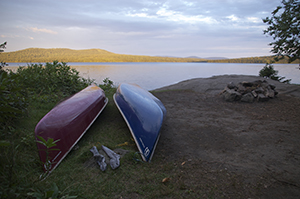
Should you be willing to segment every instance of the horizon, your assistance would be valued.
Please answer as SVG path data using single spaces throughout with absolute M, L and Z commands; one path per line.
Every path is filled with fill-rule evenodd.
M 271 12 L 281 5 L 281 0 L 263 0 L 243 1 L 233 0 L 229 1 L 217 0 L 208 1 L 200 0 L 158 0 L 136 1 L 130 0 L 125 2 L 120 0 L 105 1 L 105 2 L 93 0 L 88 2 L 77 0 L 70 2 L 66 0 L 56 1 L 36 1 L 32 0 L 24 1 L 14 0 L 16 1 L 1 1 L 0 5 L 3 9 L 0 15 L 4 20 L 0 21 L 1 39 L 0 43 L 7 41 L 5 52 L 10 52 L 30 48 L 67 48 L 77 50 L 91 49 L 95 48 L 102 49 L 119 54 L 154 56 L 186 57 L 190 56 L 205 57 L 225 57 L 230 59 L 247 57 L 272 56 L 269 44 L 273 40 L 262 33 L 268 27 L 261 19 L 271 16 Z
M 5 50 L 1 53 L 10 53 L 24 50 L 31 49 L 43 49 L 47 50 L 52 49 L 65 49 L 78 51 L 83 50 L 92 50 L 94 49 L 99 50 L 103 50 L 111 53 L 118 54 L 128 55 L 137 56 L 142 56 L 159 57 L 163 57 L 180 58 L 194 58 L 205 59 L 209 59 L 216 58 L 216 60 L 221 58 L 224 59 L 237 59 L 248 58 L 252 58 L 250 57 L 237 57 L 231 58 L 215 56 L 205 57 L 200 57 L 192 55 L 190 56 L 183 57 L 168 55 L 138 55 L 122 53 L 117 53 L 113 52 L 103 49 L 97 48 L 79 49 L 63 48 L 65 47 L 57 48 L 51 48 L 33 47 L 29 47 L 24 49 L 12 51 L 9 52 Z M 271 56 L 275 56 L 273 55 L 262 55 L 260 56 L 253 56 L 256 57 L 260 57 Z

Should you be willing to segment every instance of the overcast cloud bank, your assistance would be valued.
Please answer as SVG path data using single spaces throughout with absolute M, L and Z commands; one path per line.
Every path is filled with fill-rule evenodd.
M 264 35 L 263 31 L 267 26 L 262 22 L 262 18 L 270 16 L 272 11 L 280 4 L 281 0 L 213 0 L 209 1 L 199 0 L 125 0 L 112 0 L 108 1 L 91 0 L 87 1 L 79 0 L 57 0 L 53 1 L 39 0 L 6 0 L 0 2 L 2 10 L 1 17 L 0 35 L 2 42 L 8 41 L 6 52 L 19 50 L 31 47 L 48 48 L 62 48 L 81 49 L 98 48 L 121 54 L 175 56 L 185 57 L 190 56 L 206 57 L 219 56 L 231 58 L 271 55 L 269 44 L 273 39 Z

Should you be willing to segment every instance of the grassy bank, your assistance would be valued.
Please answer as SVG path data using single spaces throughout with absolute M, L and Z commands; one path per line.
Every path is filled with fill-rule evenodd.
M 45 180 L 41 181 L 39 177 L 43 172 L 34 138 L 34 128 L 38 121 L 57 104 L 54 102 L 50 103 L 36 102 L 30 103 L 27 115 L 19 119 L 12 134 L 12 145 L 1 149 L 1 198 L 105 198 L 109 199 L 112 198 L 185 198 L 222 198 L 224 193 L 230 192 L 234 186 L 236 192 L 234 196 L 238 196 L 243 199 L 242 194 L 260 188 L 247 187 L 242 183 L 236 175 L 230 175 L 224 170 L 212 170 L 203 166 L 201 160 L 178 159 L 171 161 L 166 161 L 164 157 L 168 154 L 159 153 L 155 153 L 151 163 L 144 163 L 136 160 L 136 155 L 137 149 L 126 124 L 115 105 L 112 99 L 115 87 L 106 92 L 109 102 L 107 106 L 95 122 L 78 143 L 79 148 L 70 152 L 67 156 L 61 163 Z M 89 164 L 93 159 L 92 154 L 89 150 L 95 145 L 99 150 L 102 144 L 112 149 L 120 148 L 128 151 L 128 153 L 120 159 L 120 167 L 113 171 L 109 165 L 106 171 L 102 172 L 99 167 Z M 199 173 L 203 174 L 199 179 Z
M 2 87 L 1 94 L 1 139 L 0 194 L 1 198 L 162 198 L 180 198 L 184 195 L 192 198 L 196 198 L 206 193 L 212 195 L 211 189 L 197 190 L 197 184 L 189 185 L 184 183 L 181 165 L 182 161 L 176 162 L 165 162 L 162 154 L 155 154 L 151 163 L 145 163 L 137 160 L 136 152 L 138 151 L 127 126 L 115 105 L 112 98 L 116 88 L 112 86 L 112 82 L 106 79 L 101 87 L 105 90 L 109 103 L 102 113 L 83 137 L 78 143 L 79 148 L 70 152 L 61 163 L 45 180 L 41 180 L 40 176 L 43 172 L 34 137 L 34 129 L 39 120 L 60 101 L 69 95 L 82 89 L 93 81 L 81 79 L 75 71 L 64 64 L 56 63 L 48 63 L 48 66 L 34 65 L 25 69 L 21 69 L 15 74 L 11 74 L 1 71 L 2 86 L 4 81 L 19 82 L 15 86 L 24 86 L 24 79 L 28 84 L 16 93 L 24 91 L 24 107 L 17 106 L 20 96 L 15 96 L 15 104 L 6 103 L 6 107 L 11 107 L 10 112 L 5 112 L 5 98 L 13 92 L 7 88 Z M 121 166 L 114 171 L 110 167 L 103 173 L 98 166 L 91 166 L 87 163 L 93 160 L 92 154 L 89 150 L 95 145 L 99 150 L 102 144 L 112 149 L 120 148 L 128 151 L 121 159 Z M 74 82 L 71 86 L 69 81 Z M 14 96 L 10 96 L 12 100 Z
M 79 142 L 78 144 L 79 148 L 69 153 L 67 157 L 60 164 L 45 180 L 41 181 L 39 177 L 43 172 L 34 138 L 34 130 L 35 126 L 42 117 L 56 105 L 56 103 L 33 102 L 29 105 L 27 116 L 18 120 L 12 136 L 13 144 L 1 152 L 1 194 L 2 198 L 51 198 L 48 196 L 57 196 L 57 198 L 74 198 L 72 196 L 79 198 L 182 198 L 182 196 L 189 198 L 197 198 L 201 195 L 215 195 L 215 189 L 212 185 L 204 184 L 205 189 L 197 189 L 198 184 L 185 184 L 185 178 L 191 178 L 191 176 L 184 177 L 185 168 L 181 165 L 184 160 L 173 162 L 165 162 L 162 154 L 155 154 L 151 163 L 145 163 L 136 160 L 136 152 L 138 151 L 129 131 L 127 126 L 112 100 L 112 96 L 113 92 L 107 92 L 109 103 L 103 112 Z M 93 159 L 92 154 L 89 150 L 95 145 L 99 150 L 102 144 L 112 149 L 121 148 L 128 151 L 126 155 L 120 159 L 120 167 L 113 171 L 109 166 L 105 172 L 102 172 L 99 167 L 90 166 L 86 163 Z
M 181 153 L 182 148 L 175 149 L 172 156 L 166 149 L 170 147 L 173 142 L 166 137 L 158 142 L 157 149 L 150 164 L 140 161 L 137 148 L 126 124 L 113 101 L 113 95 L 117 89 L 109 79 L 104 79 L 100 87 L 104 90 L 109 101 L 107 106 L 76 146 L 76 150 L 72 150 L 54 171 L 44 181 L 40 177 L 43 173 L 42 164 L 39 159 L 34 133 L 35 126 L 40 120 L 45 115 L 59 102 L 89 85 L 94 80 L 84 79 L 78 76 L 78 71 L 72 69 L 65 63 L 54 62 L 43 65 L 36 64 L 21 68 L 16 72 L 8 72 L 0 68 L 0 150 L 0 198 L 107 198 L 223 198 L 242 198 L 256 196 L 264 186 L 261 182 L 250 184 L 245 181 L 242 175 L 222 169 L 218 166 L 209 166 L 209 162 L 186 155 L 174 157 L 174 153 Z M 99 150 L 103 144 L 111 149 L 121 149 L 127 152 L 120 160 L 120 167 L 113 171 L 109 165 L 106 171 L 102 172 L 97 164 L 95 164 L 90 149 L 95 145 Z M 160 93 L 152 92 L 156 95 L 164 94 L 168 95 L 172 93 L 165 90 Z M 168 119 L 162 129 L 162 136 L 169 124 Z M 169 143 L 162 147 L 161 143 Z

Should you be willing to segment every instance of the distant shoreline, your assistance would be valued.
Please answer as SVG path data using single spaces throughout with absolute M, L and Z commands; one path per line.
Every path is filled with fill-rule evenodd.
M 136 64 L 147 64 L 156 63 L 154 64 L 163 63 L 192 63 L 190 64 L 197 63 L 209 63 L 213 64 L 214 63 L 218 64 L 218 63 L 222 64 L 223 63 L 228 63 L 226 62 L 214 62 L 202 61 L 200 62 L 65 62 L 68 63 L 66 64 L 71 66 L 82 65 L 81 63 L 88 64 L 86 65 L 91 65 L 96 64 L 94 65 L 105 64 L 131 64 L 129 63 Z M 22 66 L 26 66 L 29 64 L 44 64 L 48 62 L 5 62 L 9 65 L 8 66 L 16 67 L 21 65 Z M 233 62 L 229 64 L 266 64 L 264 63 L 245 63 Z M 274 65 L 279 64 L 283 64 L 298 65 L 298 63 L 274 63 Z M 50 63 L 52 63 L 51 61 Z
M 0 61 L 4 62 L 13 63 L 35 63 L 52 62 L 56 60 L 60 62 L 86 62 L 115 63 L 124 63 L 133 62 L 146 63 L 151 62 L 155 63 L 162 62 L 166 62 L 170 63 L 177 62 L 186 63 L 192 62 L 200 63 L 198 62 L 211 63 L 272 63 L 274 60 L 274 56 L 249 57 L 245 58 L 229 59 L 222 59 L 215 57 L 217 59 L 193 57 L 195 56 L 185 58 L 164 56 L 166 57 L 158 56 L 148 56 L 136 55 L 118 54 L 110 52 L 105 50 L 99 49 L 75 50 L 64 48 L 47 49 L 41 48 L 28 48 L 26 49 L 17 51 L 9 52 L 4 52 L 0 54 Z M 289 62 L 285 59 L 275 63 L 285 64 Z M 299 64 L 300 60 L 296 60 L 298 61 L 292 62 L 295 64 Z

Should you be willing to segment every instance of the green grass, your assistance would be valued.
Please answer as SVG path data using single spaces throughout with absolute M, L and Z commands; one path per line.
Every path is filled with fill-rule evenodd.
M 165 154 L 155 153 L 150 164 L 142 162 L 136 160 L 138 150 L 126 124 L 113 101 L 113 95 L 116 89 L 110 79 L 105 79 L 100 87 L 104 89 L 109 101 L 105 109 L 78 143 L 79 149 L 71 151 L 55 170 L 45 179 L 41 181 L 40 177 L 43 173 L 42 164 L 39 159 L 34 133 L 35 127 L 42 117 L 46 114 L 60 101 L 78 91 L 92 81 L 80 79 L 77 72 L 70 69 L 67 65 L 54 62 L 45 66 L 35 65 L 28 69 L 20 69 L 18 73 L 10 75 L 0 70 L 0 80 L 8 85 L 15 81 L 15 85 L 8 87 L 2 86 L 0 90 L 1 112 L 0 145 L 0 198 L 113 198 L 219 198 L 232 192 L 233 183 L 235 193 L 243 193 L 249 189 L 242 184 L 237 176 L 229 177 L 225 171 L 213 171 L 203 165 L 201 160 L 194 160 L 190 162 L 184 159 L 165 160 Z M 106 171 L 102 172 L 98 166 L 94 167 L 89 164 L 93 159 L 93 155 L 89 150 L 95 145 L 99 150 L 102 144 L 112 149 L 121 148 L 129 152 L 120 159 L 120 167 L 112 171 L 109 165 Z M 21 94 L 24 88 L 25 106 L 19 106 Z M 17 114 L 5 114 L 5 106 Z M 165 178 L 170 179 L 166 182 L 161 182 Z M 53 78 L 57 81 L 53 85 Z M 18 114 L 21 109 L 23 114 Z M 11 118 L 7 123 L 6 118 Z M 22 87 L 26 83 L 27 87 Z M 13 99 L 13 104 L 9 99 Z M 36 87 L 38 82 L 40 86 Z M 48 78 L 50 74 L 52 78 Z M 15 89 L 21 87 L 23 89 Z
M 36 144 L 34 140 L 34 130 L 35 126 L 42 117 L 56 105 L 56 103 L 47 103 L 37 102 L 31 103 L 28 109 L 28 115 L 20 119 L 17 123 L 15 129 L 14 141 L 14 146 L 3 148 L 6 151 L 1 152 L 1 190 L 3 198 L 33 198 L 32 194 L 38 195 L 42 198 L 46 198 L 47 189 L 54 190 L 53 183 L 57 186 L 59 193 L 58 198 L 65 196 L 77 196 L 77 198 L 179 198 L 183 194 L 189 194 L 189 196 L 197 196 L 196 192 L 188 193 L 192 188 L 181 182 L 181 172 L 177 166 L 172 162 L 165 162 L 161 156 L 155 154 L 151 163 L 137 162 L 133 157 L 138 150 L 132 138 L 129 130 L 126 124 L 114 103 L 112 97 L 113 91 L 108 95 L 109 101 L 107 106 L 84 136 L 78 143 L 79 149 L 70 152 L 67 156 L 60 164 L 45 180 L 41 181 L 39 177 L 43 172 L 39 159 Z M 120 159 L 121 164 L 119 168 L 113 170 L 108 166 L 107 170 L 103 172 L 98 168 L 85 166 L 85 162 L 92 158 L 92 153 L 88 150 L 96 145 L 99 150 L 102 144 L 112 149 L 121 148 L 130 151 L 125 156 Z M 167 177 L 173 179 L 169 182 L 162 184 L 162 180 Z M 6 167 L 10 165 L 13 167 Z
M 42 117 L 56 105 L 56 103 L 46 103 L 38 102 L 30 105 L 28 111 L 28 116 L 20 119 L 15 128 L 14 145 L 4 149 L 5 153 L 1 152 L 1 165 L 11 165 L 14 160 L 13 169 L 5 168 L 1 168 L 1 177 L 0 181 L 1 185 L 2 198 L 50 198 L 45 196 L 48 193 L 55 190 L 54 185 L 56 185 L 59 191 L 57 199 L 69 196 L 77 196 L 77 198 L 179 198 L 220 198 L 228 185 L 226 184 L 228 177 L 226 173 L 218 171 L 214 172 L 207 170 L 197 160 L 181 165 L 188 160 L 182 159 L 171 161 L 165 161 L 163 154 L 155 153 L 151 163 L 137 162 L 134 158 L 135 154 L 138 150 L 132 138 L 128 128 L 112 99 L 112 93 L 109 96 L 109 102 L 107 106 L 94 123 L 78 143 L 79 148 L 70 152 L 60 164 L 45 180 L 41 181 L 39 177 L 43 172 L 41 163 L 39 161 L 38 152 L 34 138 L 34 130 L 35 126 Z M 125 156 L 120 159 L 120 167 L 114 170 L 108 165 L 107 170 L 102 172 L 99 167 L 87 167 L 85 163 L 93 158 L 92 154 L 89 150 L 95 145 L 99 150 L 102 144 L 112 149 L 120 148 L 130 151 Z M 164 183 L 161 181 L 165 178 L 170 178 L 168 182 Z M 235 176 L 228 181 L 235 182 Z M 15 154 L 13 161 L 10 157 Z M 214 181 L 221 176 L 221 180 Z M 4 154 L 8 155 L 5 157 L 2 156 Z M 236 189 L 240 189 L 239 185 Z M 36 197 L 32 197 L 34 193 Z M 18 145 L 18 148 L 13 148 Z
M 1 157 L 1 165 L 11 165 L 11 167 L 5 168 L 1 168 L 2 175 L 1 180 L 3 184 L 7 189 L 1 192 L 7 192 L 10 189 L 11 195 L 7 193 L 6 196 L 16 196 L 20 193 L 23 197 L 30 192 L 41 192 L 50 188 L 54 182 L 61 192 L 61 196 L 69 194 L 81 198 L 119 198 L 123 196 L 134 194 L 144 197 L 148 197 L 149 193 L 156 195 L 161 185 L 160 181 L 164 176 L 161 172 L 156 172 L 155 163 L 138 163 L 133 160 L 133 154 L 137 150 L 130 133 L 126 125 L 113 102 L 112 96 L 109 96 L 109 103 L 99 117 L 83 137 L 78 143 L 79 149 L 75 151 L 71 151 L 56 169 L 43 181 L 39 181 L 39 175 L 43 172 L 41 164 L 39 162 L 38 152 L 34 140 L 34 130 L 35 126 L 38 122 L 56 103 L 33 103 L 28 109 L 28 117 L 21 118 L 16 126 L 14 138 L 16 142 L 13 147 L 5 148 L 7 157 Z M 85 168 L 83 164 L 93 156 L 89 149 L 96 145 L 99 150 L 102 144 L 112 149 L 121 148 L 131 151 L 121 159 L 121 166 L 114 171 L 110 167 L 104 172 L 97 168 Z M 126 142 L 129 144 L 121 147 L 119 145 Z M 14 154 L 15 159 L 10 159 Z M 13 150 L 13 153 L 8 152 Z

